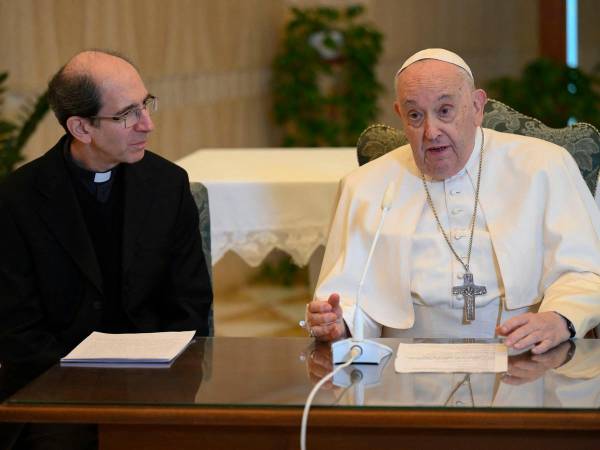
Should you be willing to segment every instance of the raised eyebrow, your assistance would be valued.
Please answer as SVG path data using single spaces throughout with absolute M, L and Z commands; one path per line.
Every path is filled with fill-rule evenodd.
M 137 107 L 139 107 L 139 104 L 138 104 L 133 103 L 123 108 L 114 114 L 116 116 L 120 116 Z M 151 94 L 149 92 L 141 103 L 143 104 L 145 101 L 154 96 Z

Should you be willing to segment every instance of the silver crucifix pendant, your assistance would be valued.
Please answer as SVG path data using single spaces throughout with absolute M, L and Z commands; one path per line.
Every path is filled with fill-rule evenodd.
M 465 272 L 463 279 L 463 286 L 454 286 L 452 289 L 452 295 L 462 295 L 464 300 L 463 313 L 463 323 L 469 323 L 475 319 L 475 296 L 479 295 L 483 295 L 487 293 L 486 287 L 475 285 L 473 279 L 473 274 L 469 272 Z

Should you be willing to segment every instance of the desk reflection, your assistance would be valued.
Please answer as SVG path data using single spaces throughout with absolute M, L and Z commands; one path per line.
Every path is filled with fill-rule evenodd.
M 321 388 L 326 391 L 320 398 L 322 405 L 326 396 L 332 404 L 351 406 L 371 405 L 384 406 L 456 407 L 483 408 L 600 408 L 600 346 L 598 341 L 590 340 L 566 341 L 542 355 L 535 355 L 528 351 L 508 356 L 508 373 L 467 374 L 463 373 L 394 373 L 393 362 L 385 361 L 391 368 L 380 367 L 379 373 L 373 370 L 376 366 L 356 365 L 345 368 L 345 378 L 336 377 Z M 314 384 L 333 369 L 330 344 L 316 343 L 313 349 L 305 355 L 308 376 Z
M 169 368 L 142 368 L 54 367 L 13 396 L 13 399 L 24 399 L 25 403 L 51 404 L 56 403 L 116 404 L 186 404 L 193 403 L 197 392 L 203 382 L 210 378 L 210 372 L 213 340 L 195 339 Z
M 56 367 L 45 374 L 42 383 L 37 379 L 22 391 L 27 396 L 42 404 L 67 403 L 74 401 L 81 403 L 107 404 L 122 402 L 141 404 L 160 404 L 167 403 L 186 404 L 192 402 L 203 380 L 210 377 L 210 362 L 212 351 L 212 340 L 200 339 L 192 343 L 170 368 L 132 368 L 128 369 L 71 367 Z M 0 423 L 0 448 L 16 450 L 94 450 L 98 448 L 97 429 L 96 424 L 32 423 Z M 20 384 L 18 380 L 6 379 L 7 375 L 22 376 L 25 372 L 16 367 L 14 371 L 4 373 L 4 381 L 8 387 Z M 22 384 L 27 380 L 19 380 Z
M 41 423 L 82 423 L 98 424 L 100 449 L 130 449 L 165 450 L 177 442 L 178 450 L 205 448 L 295 448 L 303 405 L 315 382 L 330 369 L 330 349 L 307 338 L 201 338 L 184 352 L 170 369 L 88 369 L 55 366 L 0 405 L 0 421 Z M 316 395 L 310 419 L 312 449 L 341 448 L 349 442 L 353 448 L 368 449 L 401 445 L 405 448 L 480 448 L 504 450 L 526 440 L 528 448 L 596 448 L 600 426 L 600 340 L 574 342 L 574 353 L 568 344 L 538 358 L 528 354 L 511 356 L 509 374 L 396 374 L 392 358 L 377 368 L 375 376 L 362 369 L 361 375 L 349 373 L 339 385 L 331 383 Z M 377 340 L 393 348 L 406 340 L 385 338 Z M 356 380 L 363 381 L 364 390 L 356 389 Z
M 151 405 L 163 408 L 167 406 L 244 408 L 253 407 L 281 408 L 303 406 L 311 389 L 318 380 L 332 369 L 330 347 L 305 338 L 199 338 L 167 369 L 119 369 L 54 367 L 6 400 L 4 413 L 9 414 L 12 405 L 85 405 L 90 407 L 106 405 L 140 406 Z M 325 385 L 315 398 L 314 405 L 323 406 L 406 409 L 456 407 L 531 409 L 597 409 L 600 405 L 600 340 L 578 340 L 558 347 L 543 355 L 520 354 L 510 356 L 508 374 L 472 374 L 466 378 L 464 373 L 436 374 L 399 374 L 394 371 L 393 357 L 384 365 L 363 368 L 359 365 L 348 367 L 347 372 Z M 379 340 L 394 349 L 402 342 L 412 341 L 388 338 Z M 354 388 L 354 382 L 360 380 L 364 388 L 361 392 Z

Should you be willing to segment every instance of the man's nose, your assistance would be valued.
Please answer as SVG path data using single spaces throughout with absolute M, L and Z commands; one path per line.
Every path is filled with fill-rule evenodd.
M 440 134 L 440 131 L 436 119 L 429 117 L 424 118 L 424 134 L 427 139 L 432 141 L 438 138 Z
M 147 109 L 142 109 L 139 121 L 135 125 L 136 131 L 145 132 L 150 132 L 154 130 L 154 124 L 152 120 L 151 116 Z

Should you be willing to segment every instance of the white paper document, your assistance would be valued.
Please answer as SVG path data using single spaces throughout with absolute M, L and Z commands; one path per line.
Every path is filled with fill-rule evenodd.
M 508 362 L 507 347 L 503 344 L 493 343 L 437 344 L 425 343 L 399 343 L 395 364 L 395 371 L 401 373 L 426 372 L 433 372 L 450 373 L 455 372 L 474 373 L 497 372 L 506 372 Z
M 172 363 L 175 359 L 187 346 L 193 338 L 195 331 L 141 333 L 129 334 L 112 334 L 97 332 L 91 334 L 66 356 L 60 360 L 62 366 L 100 366 L 123 367 L 142 367 L 156 365 L 164 366 Z

